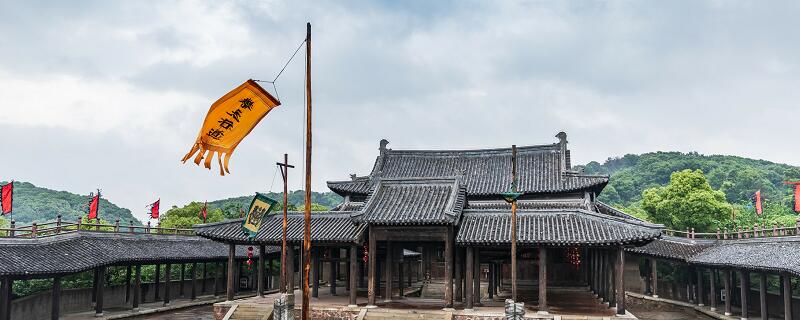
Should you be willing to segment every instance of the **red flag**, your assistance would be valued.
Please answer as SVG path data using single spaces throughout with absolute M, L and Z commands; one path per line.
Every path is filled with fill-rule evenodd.
M 794 211 L 800 213 L 800 184 L 795 184 L 795 188 L 794 199 L 795 199 L 794 204 Z
M 98 190 L 97 194 L 93 196 L 88 206 L 89 206 L 89 212 L 87 218 L 88 219 L 98 219 L 99 203 L 100 195 L 100 191 Z
M 759 189 L 758 191 L 756 191 L 754 198 L 756 213 L 759 215 L 761 215 L 763 211 L 762 205 L 761 192 Z
M 150 209 L 150 218 L 153 219 L 158 219 L 159 217 L 159 211 L 160 203 L 160 199 L 157 200 L 157 201 L 149 205 Z
M 1 187 L 0 196 L 0 201 L 2 204 L 2 214 L 4 215 L 12 212 L 13 198 L 13 181 L 6 184 Z
M 204 224 L 206 222 L 207 216 L 207 200 L 204 204 L 203 208 L 201 209 L 201 213 L 203 220 Z

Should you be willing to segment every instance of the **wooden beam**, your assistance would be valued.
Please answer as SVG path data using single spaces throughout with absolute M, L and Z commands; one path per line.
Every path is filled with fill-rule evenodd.
M 549 310 L 547 300 L 547 249 L 543 247 L 539 247 L 538 250 L 539 255 L 538 268 L 538 300 L 538 309 L 539 313 L 547 314 Z
M 781 274 L 782 282 L 783 286 L 782 287 L 783 296 L 784 312 L 784 320 L 790 320 L 793 318 L 792 301 L 792 294 L 791 275 L 787 273 Z
M 368 257 L 368 306 L 376 307 L 376 295 L 377 291 L 376 284 L 376 270 L 377 266 L 376 259 L 376 241 L 373 226 L 369 226 L 369 234 Z
M 105 266 L 96 268 L 97 280 L 96 302 L 95 307 L 95 316 L 98 317 L 103 315 L 103 300 L 104 296 L 105 276 Z
M 165 306 L 169 306 L 171 297 L 170 295 L 171 287 L 171 264 L 167 263 L 165 267 L 164 286 L 164 296 L 163 305 Z
M 134 312 L 139 312 L 139 306 L 141 299 L 141 265 L 136 265 L 134 269 L 135 273 L 134 283 L 133 290 L 133 297 L 132 308 Z
M 626 302 L 624 277 L 625 259 L 625 254 L 624 249 L 621 247 L 616 250 L 616 270 L 615 279 L 616 283 L 615 287 L 616 289 L 616 297 L 617 315 L 624 315 L 626 312 Z
M 229 249 L 227 265 L 226 301 L 230 301 L 234 300 L 235 292 L 235 285 L 238 281 L 234 280 L 234 273 L 236 269 L 235 256 L 235 244 L 229 244 Z
M 453 226 L 448 226 L 446 234 L 444 255 L 445 265 L 445 308 L 453 308 L 453 270 L 454 238 Z
M 59 276 L 53 278 L 53 286 L 51 296 L 51 320 L 58 320 L 60 315 L 60 308 L 61 286 L 61 277 Z
M 466 278 L 465 291 L 465 309 L 469 310 L 473 309 L 474 303 L 474 295 L 473 297 L 474 286 L 472 285 L 474 280 L 474 247 L 467 247 L 466 249 L 465 268 Z
M 357 294 L 358 290 L 357 286 L 358 274 L 358 246 L 353 245 L 350 249 L 349 264 L 349 286 L 350 290 L 349 295 L 349 307 L 357 307 Z

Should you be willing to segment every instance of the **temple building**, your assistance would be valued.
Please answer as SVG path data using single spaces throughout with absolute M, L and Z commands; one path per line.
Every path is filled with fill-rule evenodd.
M 388 148 L 388 141 L 382 139 L 372 171 L 364 175 L 351 175 L 348 180 L 328 182 L 328 187 L 344 198 L 344 202 L 329 212 L 313 212 L 311 223 L 313 296 L 319 296 L 320 273 L 327 272 L 330 291 L 335 296 L 339 276 L 345 279 L 350 305 L 391 306 L 394 301 L 403 300 L 413 304 L 414 297 L 436 298 L 442 308 L 469 309 L 510 299 L 513 287 L 517 287 L 517 298 L 541 313 L 558 307 L 559 299 L 548 305 L 548 296 L 566 288 L 589 289 L 601 299 L 592 299 L 599 307 L 625 315 L 624 267 L 625 249 L 645 245 L 661 236 L 663 227 L 637 219 L 598 201 L 597 197 L 609 181 L 607 176 L 587 175 L 572 169 L 566 133 L 560 132 L 555 143 L 516 147 L 516 190 L 522 194 L 517 200 L 517 283 L 511 283 L 511 204 L 501 197 L 512 186 L 512 148 L 465 150 L 395 150 Z M 281 245 L 282 214 L 278 212 L 268 216 L 254 239 L 248 239 L 242 234 L 239 220 L 195 226 L 197 235 L 232 244 Z M 290 213 L 288 218 L 289 268 L 298 272 L 303 223 L 301 213 Z M 286 282 L 297 283 L 299 277 L 290 272 Z

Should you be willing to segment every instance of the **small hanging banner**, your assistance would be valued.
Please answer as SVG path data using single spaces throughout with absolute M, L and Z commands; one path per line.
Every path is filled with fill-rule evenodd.
M 157 201 L 149 205 L 148 206 L 150 210 L 150 218 L 153 219 L 158 219 L 159 217 L 159 211 L 160 203 L 160 199 L 157 200 Z
M 756 213 L 757 215 L 761 215 L 763 211 L 762 206 L 761 190 L 758 190 L 754 195 L 753 199 L 755 207 Z
M 182 159 L 184 163 L 195 154 L 194 163 L 198 165 L 205 158 L 204 167 L 210 169 L 212 160 L 216 152 L 220 168 L 220 176 L 230 172 L 228 168 L 230 157 L 236 147 L 271 110 L 280 105 L 279 101 L 273 97 L 253 80 L 249 80 L 216 101 L 210 108 L 203 123 L 195 143 L 190 150 Z
M 13 200 L 13 181 L 0 187 L 0 201 L 2 209 L 2 214 L 4 215 L 12 212 Z
M 252 201 L 249 209 L 244 218 L 242 225 L 243 232 L 251 239 L 255 237 L 264 218 L 278 202 L 269 198 L 265 195 L 257 192 Z
M 98 218 L 99 206 L 99 201 L 101 194 L 100 195 L 100 190 L 98 190 L 96 195 L 89 195 L 92 196 L 92 197 L 89 203 L 88 202 L 88 207 L 89 211 L 88 212 L 87 219 L 100 219 Z
M 800 213 L 800 184 L 795 184 L 794 201 L 794 211 L 798 213 Z

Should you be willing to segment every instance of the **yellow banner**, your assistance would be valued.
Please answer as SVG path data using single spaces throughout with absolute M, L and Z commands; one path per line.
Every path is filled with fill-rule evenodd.
M 273 97 L 253 80 L 249 80 L 216 101 L 210 108 L 194 145 L 188 153 L 181 159 L 184 163 L 195 154 L 194 163 L 198 165 L 205 158 L 204 166 L 209 169 L 215 152 L 220 166 L 220 174 L 230 173 L 228 166 L 231 155 L 236 147 L 252 130 L 269 111 L 280 105 L 279 101 Z

